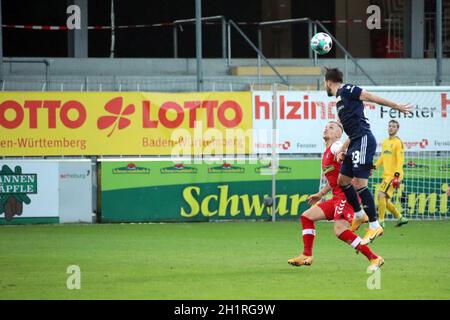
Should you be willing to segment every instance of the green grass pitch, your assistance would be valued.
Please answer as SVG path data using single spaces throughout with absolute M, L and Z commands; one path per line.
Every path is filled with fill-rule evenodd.
M 314 249 L 315 263 L 310 267 L 293 267 L 287 264 L 287 259 L 297 255 L 301 248 L 299 222 L 239 222 L 217 223 L 151 224 L 8 226 L 0 227 L 0 299 L 261 299 L 450 299 L 450 221 L 412 221 L 407 225 L 396 229 L 390 221 L 382 238 L 377 239 L 372 248 L 387 260 L 381 272 L 381 290 L 368 290 L 366 283 L 369 276 L 366 272 L 368 261 L 334 236 L 331 223 L 317 223 L 317 235 Z M 67 275 L 66 270 L 69 265 L 78 265 L 81 270 L 81 290 L 70 290 L 66 288 Z

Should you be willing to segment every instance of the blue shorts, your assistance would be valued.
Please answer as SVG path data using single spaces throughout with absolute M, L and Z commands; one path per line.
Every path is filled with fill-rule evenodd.
M 368 179 L 373 165 L 373 160 L 376 150 L 377 143 L 375 138 L 371 132 L 361 137 L 355 139 L 351 141 L 340 170 L 340 173 L 351 178 L 355 177 L 359 178 Z

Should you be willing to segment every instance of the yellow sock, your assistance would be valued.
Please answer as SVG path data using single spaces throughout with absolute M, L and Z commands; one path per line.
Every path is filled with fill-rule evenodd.
M 398 219 L 402 217 L 401 213 L 398 210 L 393 203 L 389 200 L 387 200 L 386 205 L 387 209 L 393 214 L 396 219 Z
M 380 197 L 378 203 L 378 220 L 382 222 L 385 218 L 386 204 L 386 198 L 382 197 Z

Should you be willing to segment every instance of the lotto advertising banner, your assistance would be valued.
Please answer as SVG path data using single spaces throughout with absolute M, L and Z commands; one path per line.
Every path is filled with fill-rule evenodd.
M 270 164 L 239 164 L 225 161 L 214 164 L 176 163 L 169 161 L 139 161 L 115 162 L 102 161 L 101 166 L 101 190 L 102 222 L 137 222 L 160 221 L 199 221 L 241 219 L 271 219 L 270 209 L 264 206 L 264 197 L 271 195 L 272 180 Z M 317 192 L 319 187 L 320 165 L 317 160 L 283 160 L 279 166 L 276 188 L 277 192 L 276 203 L 278 214 L 277 219 L 298 219 L 300 214 L 308 207 L 307 196 Z
M 447 129 L 450 125 L 450 91 L 400 91 L 396 92 L 384 91 L 374 91 L 375 94 L 398 103 L 411 103 L 416 109 L 411 114 L 405 115 L 386 107 L 382 107 L 369 103 L 365 103 L 365 112 L 378 143 L 378 151 L 381 151 L 381 143 L 388 135 L 387 129 L 389 120 L 397 120 L 400 124 L 400 130 L 398 136 L 403 140 L 406 151 L 450 151 L 450 136 Z M 279 91 L 277 95 L 277 130 L 277 149 L 279 153 L 323 153 L 324 146 L 322 136 L 325 125 L 328 121 L 337 120 L 336 103 L 336 97 L 328 97 L 324 91 L 297 91 L 287 92 Z M 272 92 L 266 91 L 256 91 L 252 93 L 253 115 L 253 126 L 254 130 L 253 141 L 255 153 L 270 153 L 272 149 L 272 115 Z
M 240 153 L 250 153 L 251 143 L 245 141 L 243 132 L 252 127 L 251 92 L 171 93 L 99 92 L 0 92 L 0 156 L 98 155 L 163 155 L 204 154 L 225 154 L 236 153 L 235 146 Z
M 59 222 L 58 181 L 58 175 L 59 171 L 57 162 L 39 161 L 26 161 L 0 160 L 0 224 L 35 223 L 55 223 Z

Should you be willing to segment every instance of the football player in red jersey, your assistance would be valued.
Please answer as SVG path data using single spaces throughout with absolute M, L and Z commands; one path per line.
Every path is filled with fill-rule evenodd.
M 314 222 L 321 220 L 334 220 L 334 232 L 339 239 L 347 243 L 352 247 L 366 256 L 370 262 L 368 270 L 376 270 L 384 264 L 383 258 L 373 253 L 369 247 L 361 244 L 361 238 L 349 229 L 354 215 L 354 210 L 347 201 L 344 193 L 338 182 L 338 177 L 341 165 L 336 158 L 336 153 L 341 149 L 342 145 L 340 141 L 343 131 L 342 126 L 338 123 L 334 121 L 329 121 L 326 126 L 323 133 L 323 138 L 327 147 L 322 158 L 322 169 L 328 183 L 319 192 L 308 197 L 308 203 L 312 206 L 302 214 L 301 219 L 304 250 L 299 256 L 288 260 L 288 263 L 294 266 L 311 265 L 313 261 L 313 255 L 312 255 L 314 239 L 316 234 Z M 329 191 L 332 191 L 333 197 L 316 205 Z

